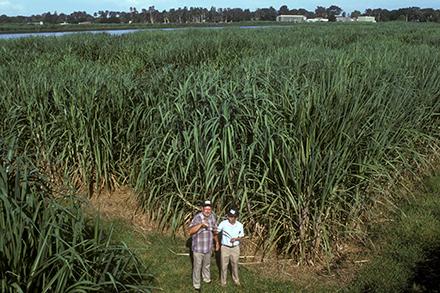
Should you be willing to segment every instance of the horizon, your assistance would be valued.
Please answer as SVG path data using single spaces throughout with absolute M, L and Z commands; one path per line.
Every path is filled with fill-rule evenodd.
M 131 7 L 135 7 L 139 11 L 142 9 L 148 9 L 149 6 L 153 6 L 159 11 L 182 8 L 199 7 L 210 9 L 211 7 L 222 8 L 235 8 L 248 9 L 252 11 L 259 9 L 272 7 L 278 10 L 282 5 L 286 5 L 290 9 L 298 9 L 302 8 L 313 12 L 317 6 L 328 7 L 335 4 L 347 13 L 357 10 L 363 13 L 367 9 L 376 9 L 378 8 L 392 10 L 414 7 L 440 9 L 440 1 L 434 0 L 428 0 L 412 1 L 408 0 L 398 1 L 393 0 L 389 1 L 379 1 L 375 0 L 371 1 L 360 0 L 355 4 L 347 0 L 342 0 L 330 1 L 326 0 L 316 1 L 309 1 L 301 0 L 294 3 L 288 3 L 292 1 L 273 1 L 259 0 L 253 1 L 247 0 L 241 1 L 241 5 L 237 5 L 235 1 L 226 0 L 220 1 L 211 1 L 189 0 L 184 3 L 182 1 L 166 0 L 158 0 L 147 3 L 137 0 L 123 0 L 119 1 L 113 0 L 77 0 L 59 1 L 55 2 L 51 0 L 43 0 L 36 4 L 35 1 L 27 0 L 17 0 L 13 2 L 10 0 L 0 0 L 0 15 L 7 15 L 8 17 L 23 16 L 40 15 L 47 12 L 61 14 L 70 14 L 76 11 L 84 11 L 91 15 L 96 12 L 101 11 L 112 11 L 125 12 L 129 11 Z

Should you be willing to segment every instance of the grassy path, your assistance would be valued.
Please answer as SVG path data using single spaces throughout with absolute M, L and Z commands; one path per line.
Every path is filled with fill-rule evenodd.
M 185 240 L 174 238 L 157 233 L 148 233 L 147 235 L 136 232 L 121 221 L 114 221 L 115 235 L 118 240 L 123 240 L 128 246 L 137 250 L 149 265 L 153 274 L 156 276 L 158 291 L 171 292 L 189 292 L 193 291 L 191 280 L 191 262 L 188 255 L 177 255 L 174 253 L 179 253 L 183 254 L 188 252 L 188 248 L 185 247 Z M 203 285 L 202 290 L 206 292 L 289 292 L 296 291 L 293 284 L 259 276 L 244 266 L 240 266 L 240 277 L 243 285 L 239 288 L 233 285 L 229 276 L 227 288 L 221 288 L 219 283 L 219 271 L 216 264 L 215 258 L 213 256 L 211 265 L 212 283 Z
M 371 263 L 361 271 L 358 277 L 347 290 L 351 292 L 440 292 L 440 176 L 436 175 L 426 180 L 426 189 L 424 194 L 416 195 L 414 199 L 399 205 L 401 209 L 391 224 L 377 228 L 374 232 L 375 237 Z

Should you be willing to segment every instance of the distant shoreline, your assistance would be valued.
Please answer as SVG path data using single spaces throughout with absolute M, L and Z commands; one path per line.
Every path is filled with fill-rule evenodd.
M 291 23 L 284 23 L 269 21 L 259 21 L 257 22 L 245 22 L 223 23 L 199 23 L 177 24 L 125 24 L 127 23 L 119 24 L 70 24 L 66 25 L 54 24 L 43 25 L 35 24 L 0 24 L 0 34 L 36 33 L 63 32 L 78 32 L 116 30 L 150 29 L 185 28 L 221 27 L 259 26 L 291 26 Z

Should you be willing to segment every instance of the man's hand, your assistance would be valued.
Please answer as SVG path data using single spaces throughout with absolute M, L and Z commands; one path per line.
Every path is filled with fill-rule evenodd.
M 204 228 L 208 228 L 209 226 L 207 222 L 206 221 L 202 221 L 202 222 L 189 228 L 188 232 L 190 236 L 191 236 L 197 233 L 200 229 Z
M 219 251 L 220 247 L 220 246 L 219 242 L 216 242 L 215 245 L 215 251 Z
M 238 237 L 236 238 L 231 238 L 230 241 L 232 243 L 236 242 L 234 241 L 239 241 L 240 238 Z

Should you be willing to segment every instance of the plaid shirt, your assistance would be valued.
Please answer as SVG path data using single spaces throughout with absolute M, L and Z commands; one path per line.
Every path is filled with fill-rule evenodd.
M 192 251 L 200 253 L 210 253 L 212 249 L 213 243 L 213 232 L 217 231 L 217 224 L 215 216 L 212 213 L 207 220 L 208 224 L 208 228 L 203 227 L 196 233 L 192 237 Z M 202 223 L 204 216 L 201 212 L 196 214 L 193 219 L 189 226 L 190 228 L 198 224 Z

